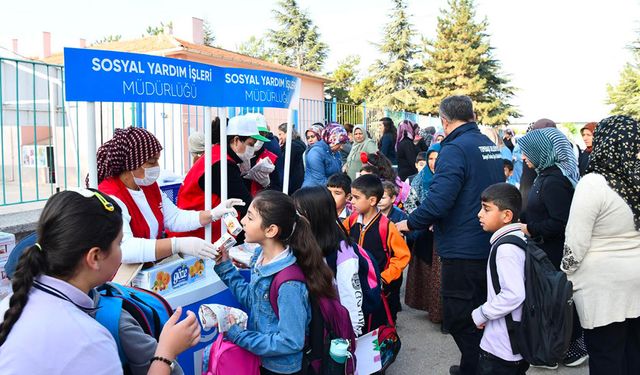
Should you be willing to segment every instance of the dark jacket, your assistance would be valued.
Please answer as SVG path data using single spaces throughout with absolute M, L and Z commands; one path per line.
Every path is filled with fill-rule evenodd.
M 277 183 L 281 188 L 282 182 L 284 167 L 283 161 L 280 161 L 284 159 L 280 147 L 278 138 L 271 133 L 269 133 L 265 136 L 271 141 L 265 142 L 263 148 L 271 152 L 277 156 L 277 160 L 275 165 L 277 173 L 278 174 L 272 175 L 278 177 Z M 272 186 L 274 183 L 272 180 Z
M 418 172 L 415 166 L 416 157 L 418 153 L 418 149 L 411 139 L 405 138 L 398 144 L 398 147 L 396 153 L 398 169 L 398 175 L 403 181 L 408 177 L 417 173 Z
M 574 189 L 569 179 L 564 176 L 558 167 L 554 166 L 542 171 L 535 181 L 529 192 L 526 215 L 521 218 L 521 222 L 526 223 L 531 237 L 547 254 L 558 271 L 563 254 L 565 230 L 569 215 Z
M 483 231 L 477 217 L 481 204 L 480 197 L 483 190 L 490 185 L 504 181 L 503 163 L 499 149 L 485 136 L 481 134 L 475 121 L 461 125 L 446 137 L 436 163 L 436 169 L 428 193 L 429 199 L 421 203 L 419 207 L 409 215 L 408 225 L 411 230 L 427 229 L 431 224 L 435 224 L 435 238 L 439 254 L 442 258 L 459 259 L 488 259 L 490 234 Z
M 578 161 L 579 170 L 580 176 L 584 176 L 586 173 L 589 164 L 589 160 L 590 154 L 589 152 L 585 150 L 581 150 L 579 154 Z
M 293 139 L 291 143 L 291 160 L 289 180 L 289 187 L 288 194 L 291 195 L 301 187 L 304 180 L 304 168 L 303 155 L 306 149 L 306 145 L 299 139 Z M 283 145 L 281 149 L 282 158 L 277 161 L 282 160 L 282 168 L 284 172 L 284 161 L 286 154 L 286 147 Z M 284 179 L 284 173 L 280 178 Z
M 396 152 L 395 147 L 395 140 L 394 136 L 390 133 L 384 133 L 381 138 L 379 148 L 381 153 L 389 159 L 393 165 L 397 164 Z

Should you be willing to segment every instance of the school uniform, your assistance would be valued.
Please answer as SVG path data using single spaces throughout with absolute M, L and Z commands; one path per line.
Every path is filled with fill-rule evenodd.
M 29 298 L 19 319 L 14 325 L 5 342 L 0 348 L 0 367 L 3 375 L 41 374 L 54 375 L 73 375 L 77 374 L 110 375 L 123 373 L 116 344 L 108 330 L 101 325 L 89 314 L 93 308 L 93 301 L 90 296 L 67 282 L 44 275 L 36 277 L 34 285 L 29 293 Z
M 409 249 L 404 239 L 391 220 L 387 220 L 387 238 L 381 238 L 380 228 L 380 221 L 383 215 L 381 211 L 379 211 L 370 222 L 365 225 L 363 222 L 363 215 L 358 215 L 351 225 L 352 218 L 347 218 L 343 223 L 347 229 L 352 240 L 371 253 L 375 259 L 383 281 L 383 288 L 388 297 L 389 305 L 394 322 L 400 307 L 399 296 L 403 270 L 408 264 L 411 257 Z
M 517 375 L 524 374 L 529 366 L 520 354 L 514 354 L 511 345 L 507 328 L 505 316 L 511 314 L 514 321 L 521 321 L 522 307 L 525 297 L 525 278 L 524 274 L 525 252 L 518 246 L 511 244 L 504 244 L 496 248 L 492 248 L 491 252 L 496 252 L 496 266 L 499 279 L 500 293 L 495 294 L 489 263 L 486 268 L 487 282 L 487 301 L 472 312 L 472 317 L 476 326 L 485 324 L 480 345 L 481 352 L 478 367 L 478 375 L 502 374 L 507 375 Z M 492 245 L 505 236 L 514 235 L 526 239 L 520 228 L 520 223 L 505 226 L 493 234 L 490 241 Z

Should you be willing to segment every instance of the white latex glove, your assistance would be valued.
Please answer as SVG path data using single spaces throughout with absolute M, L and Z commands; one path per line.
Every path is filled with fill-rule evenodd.
M 232 213 L 237 217 L 237 211 L 232 207 L 237 206 L 245 206 L 245 202 L 240 199 L 232 198 L 221 203 L 217 206 L 211 210 L 212 222 L 220 220 L 224 214 L 228 213 Z
M 270 180 L 269 173 L 260 171 L 256 171 L 255 175 L 254 176 L 254 180 L 260 184 L 264 187 L 268 187 L 270 184 Z
M 251 166 L 250 161 L 243 161 L 242 163 L 238 164 L 238 166 L 240 170 L 241 175 L 245 175 L 251 168 Z
M 194 256 L 200 258 L 213 259 L 218 256 L 218 251 L 214 248 L 213 244 L 197 237 L 183 237 L 175 238 L 172 238 L 172 254 L 181 253 L 179 254 Z
M 273 172 L 274 169 L 275 171 L 275 166 L 272 161 L 268 158 L 264 158 L 264 159 L 259 160 L 253 168 L 254 169 L 261 172 L 265 172 L 269 174 Z

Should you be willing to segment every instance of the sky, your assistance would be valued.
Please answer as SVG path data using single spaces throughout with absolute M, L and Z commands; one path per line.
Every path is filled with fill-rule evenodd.
M 525 0 L 476 0 L 476 19 L 488 18 L 488 34 L 496 58 L 501 61 L 503 73 L 517 89 L 513 102 L 524 116 L 514 122 L 525 123 L 544 117 L 560 122 L 576 122 L 597 121 L 608 115 L 610 107 L 605 104 L 607 83 L 615 84 L 625 63 L 633 60 L 628 46 L 640 37 L 640 0 Z M 18 53 L 27 56 L 41 56 L 42 31 L 51 31 L 53 52 L 60 51 L 64 46 L 77 47 L 82 37 L 89 43 L 109 34 L 121 34 L 124 39 L 140 37 L 148 26 L 170 21 L 197 17 L 206 19 L 211 23 L 218 46 L 232 50 L 253 35 L 261 36 L 270 28 L 277 27 L 272 15 L 276 0 L 128 0 L 112 0 L 104 3 L 75 0 L 27 0 L 5 2 L 0 13 L 0 46 L 11 50 L 13 37 L 19 40 Z M 373 61 L 379 57 L 374 43 L 381 41 L 384 24 L 388 21 L 392 6 L 392 0 L 297 0 L 318 27 L 322 38 L 331 48 L 324 70 L 329 71 L 348 55 L 361 55 L 361 71 L 366 72 Z M 440 10 L 448 5 L 446 0 L 408 0 L 408 13 L 418 35 L 434 39 Z

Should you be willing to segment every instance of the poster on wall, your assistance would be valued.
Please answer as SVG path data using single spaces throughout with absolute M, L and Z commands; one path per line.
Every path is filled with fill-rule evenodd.
M 21 148 L 21 158 L 22 166 L 27 167 L 36 167 L 36 165 L 39 167 L 47 167 L 47 160 L 46 153 L 47 147 L 46 145 L 40 146 L 28 145 L 23 145 Z

